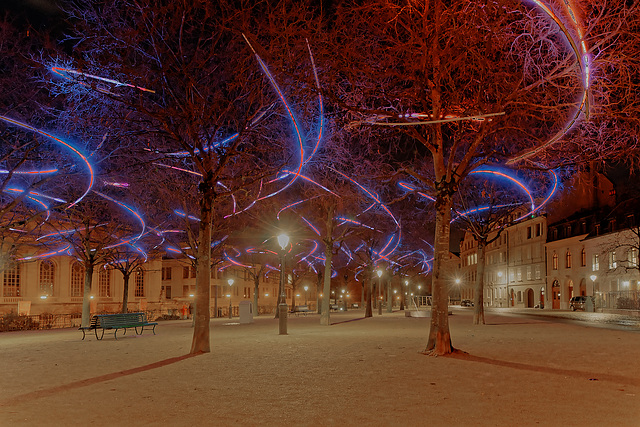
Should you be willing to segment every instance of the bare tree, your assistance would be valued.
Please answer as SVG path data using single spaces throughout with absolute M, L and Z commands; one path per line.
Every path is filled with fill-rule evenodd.
M 589 157 L 602 158 L 613 153 L 612 147 L 604 147 L 602 135 L 587 131 L 604 123 L 606 110 L 619 108 L 612 100 L 604 102 L 604 89 L 594 82 L 586 96 L 585 66 L 580 51 L 566 49 L 561 41 L 565 37 L 549 15 L 519 3 L 504 5 L 499 2 L 435 1 L 422 3 L 369 2 L 365 5 L 345 4 L 336 15 L 335 27 L 341 31 L 341 40 L 345 42 L 339 59 L 333 63 L 337 101 L 354 114 L 354 124 L 378 127 L 380 147 L 391 146 L 409 158 L 400 169 L 414 180 L 419 189 L 434 198 L 435 224 L 433 283 L 433 309 L 426 353 L 447 354 L 454 350 L 449 332 L 446 284 L 451 212 L 460 181 L 480 164 L 509 162 L 530 166 L 524 159 L 550 164 L 557 161 L 572 162 Z M 605 40 L 624 36 L 620 29 L 628 25 L 616 19 L 618 27 L 609 26 L 606 32 L 596 29 L 610 13 L 595 5 L 587 14 L 591 19 L 588 36 L 599 40 L 588 47 L 600 50 Z M 629 137 L 616 147 L 617 152 L 629 152 L 635 138 Z M 593 123 L 580 128 L 588 109 Z M 627 17 L 630 9 L 621 2 L 616 2 L 617 11 L 624 10 Z M 592 96 L 604 103 L 593 105 L 584 100 Z M 593 58 L 596 68 L 603 66 L 602 58 Z M 567 134 L 567 128 L 577 123 L 578 130 Z M 623 81 L 617 81 L 618 88 L 627 87 Z M 600 17 L 590 11 L 605 11 Z M 365 39 L 356 34 L 369 34 Z

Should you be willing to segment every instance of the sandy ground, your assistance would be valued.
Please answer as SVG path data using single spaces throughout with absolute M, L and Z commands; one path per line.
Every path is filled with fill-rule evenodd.
M 362 319 L 361 310 L 332 315 L 333 326 L 321 327 L 317 315 L 289 318 L 289 335 L 279 336 L 277 320 L 261 316 L 251 325 L 230 324 L 228 319 L 212 319 L 212 353 L 188 357 L 192 333 L 190 320 L 161 322 L 156 334 L 128 334 L 115 340 L 111 334 L 99 342 L 92 336 L 83 341 L 81 332 L 73 329 L 0 333 L 0 426 L 19 425 L 31 426 L 212 425 L 322 426 L 326 425 L 425 426 L 456 425 L 499 426 L 559 425 L 640 426 L 640 328 L 613 330 L 535 317 L 520 317 L 503 310 L 488 313 L 486 326 L 471 325 L 471 309 L 454 309 L 450 322 L 454 346 L 468 353 L 449 357 L 429 357 L 418 353 L 425 347 L 429 318 L 406 318 L 402 312 Z

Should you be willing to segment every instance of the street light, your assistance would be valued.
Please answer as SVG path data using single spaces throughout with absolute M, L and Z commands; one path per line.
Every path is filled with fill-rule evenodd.
M 232 302 L 231 304 L 232 285 L 234 284 L 234 280 L 233 278 L 229 278 L 227 282 L 228 282 L 229 286 L 229 311 L 228 316 L 230 320 L 232 317 Z
M 590 278 L 592 281 L 592 294 L 594 298 L 594 311 L 596 311 L 597 307 L 597 301 L 598 297 L 595 289 L 597 276 L 594 274 L 593 273 L 590 277 Z
M 278 243 L 282 250 L 280 280 L 280 303 L 278 304 L 279 330 L 279 335 L 287 335 L 287 314 L 288 308 L 286 302 L 286 298 L 284 294 L 285 290 L 285 262 L 286 254 L 285 250 L 289 244 L 289 236 L 284 233 L 277 236 Z
M 382 284 L 381 277 L 383 273 L 381 269 L 380 269 L 376 271 L 379 278 L 378 295 L 378 315 L 382 315 L 382 299 L 381 288 Z
M 306 284 L 304 287 L 305 293 L 305 305 L 307 305 L 308 297 L 308 293 L 307 295 L 308 289 L 309 288 Z

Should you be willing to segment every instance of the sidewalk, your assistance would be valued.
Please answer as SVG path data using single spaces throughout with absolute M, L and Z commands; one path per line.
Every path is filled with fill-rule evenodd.
M 360 310 L 332 314 L 333 326 L 320 327 L 318 315 L 290 317 L 287 337 L 278 335 L 277 320 L 261 316 L 251 325 L 237 325 L 237 319 L 214 319 L 211 324 L 212 352 L 187 358 L 192 336 L 191 321 L 160 322 L 156 335 L 108 337 L 99 342 L 90 337 L 83 342 L 78 330 L 23 331 L 0 334 L 0 425 L 37 426 L 193 425 L 342 426 L 347 425 L 406 426 L 504 426 L 559 425 L 640 426 L 640 374 L 637 366 L 640 353 L 640 332 L 595 328 L 569 323 L 555 323 L 539 317 L 520 317 L 500 311 L 486 312 L 487 326 L 471 325 L 471 311 L 459 309 L 449 318 L 453 345 L 466 352 L 448 357 L 429 357 L 418 353 L 425 348 L 429 325 L 429 318 L 408 318 L 402 312 L 362 319 Z
M 513 314 L 551 318 L 558 318 L 574 320 L 591 323 L 594 326 L 618 325 L 622 327 L 628 327 L 631 329 L 640 329 L 640 315 L 634 311 L 627 314 L 577 311 L 565 310 L 555 310 L 507 308 L 485 308 L 485 313 L 490 312 L 499 313 L 504 315 Z

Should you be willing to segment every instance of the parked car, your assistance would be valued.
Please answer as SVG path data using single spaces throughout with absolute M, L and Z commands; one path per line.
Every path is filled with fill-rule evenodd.
M 593 298 L 594 297 L 588 296 L 575 296 L 571 298 L 570 303 L 570 308 L 572 311 L 581 310 L 585 310 L 586 306 L 587 298 Z M 592 303 L 593 303 L 593 299 L 592 299 Z
M 464 307 L 473 307 L 474 305 L 473 301 L 472 301 L 468 299 L 464 299 L 466 300 L 462 300 L 460 305 Z

